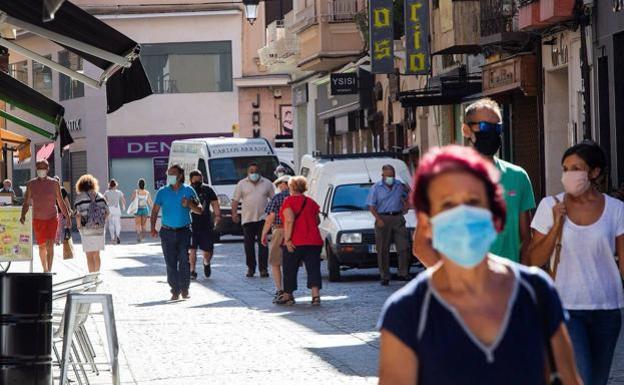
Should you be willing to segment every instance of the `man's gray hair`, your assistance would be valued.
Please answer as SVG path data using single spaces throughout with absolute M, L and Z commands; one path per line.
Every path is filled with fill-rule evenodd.
M 474 102 L 467 107 L 464 114 L 464 123 L 470 122 L 473 114 L 482 109 L 486 109 L 491 111 L 497 115 L 499 119 L 499 122 L 502 122 L 502 115 L 500 106 L 497 102 L 489 98 L 483 98 L 475 102 Z

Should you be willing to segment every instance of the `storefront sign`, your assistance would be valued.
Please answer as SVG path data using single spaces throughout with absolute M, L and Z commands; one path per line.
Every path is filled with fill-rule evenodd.
M 358 79 L 356 73 L 333 73 L 330 75 L 331 91 L 331 95 L 337 95 L 358 94 Z
M 304 104 L 308 102 L 308 85 L 309 84 L 306 83 L 299 85 L 292 88 L 292 105 L 295 107 Z
M 110 159 L 119 158 L 141 158 L 168 157 L 170 151 L 171 143 L 175 140 L 202 137 L 217 137 L 222 136 L 227 137 L 231 137 L 232 133 L 218 133 L 216 134 L 198 134 L 176 135 L 162 135 L 140 136 L 112 137 L 108 137 L 108 150 Z
M 429 36 L 429 4 L 428 0 L 405 0 L 405 7 L 404 11 L 405 17 L 406 53 L 406 74 L 422 75 L 430 73 Z
M 0 262 L 17 261 L 28 261 L 32 260 L 32 245 L 33 243 L 32 230 L 31 210 L 27 214 L 25 224 L 20 224 L 21 211 L 21 207 L 0 207 Z
M 497 62 L 487 64 L 482 67 L 483 79 L 483 95 L 492 95 L 515 90 L 519 90 L 523 92 L 528 96 L 535 96 L 537 89 L 536 66 L 536 60 L 535 55 L 527 54 L 513 57 Z
M 76 118 L 78 119 L 68 120 L 66 122 L 67 126 L 69 131 L 74 132 L 83 130 L 82 129 L 81 122 L 81 118 Z
M 168 164 L 168 157 L 154 157 L 153 160 L 153 171 L 154 189 L 157 190 L 166 185 L 167 174 Z
M 553 68 L 566 65 L 568 64 L 568 47 L 566 39 L 565 40 L 566 34 L 565 36 L 562 32 L 551 47 L 551 64 Z
M 394 40 L 393 17 L 393 0 L 369 0 L 370 50 L 372 73 L 391 73 L 394 69 Z

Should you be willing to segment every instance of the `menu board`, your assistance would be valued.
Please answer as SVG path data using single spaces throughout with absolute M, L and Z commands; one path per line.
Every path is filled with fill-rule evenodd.
M 23 225 L 19 222 L 22 208 L 13 206 L 14 207 L 0 207 L 0 262 L 27 261 L 31 261 L 33 256 L 32 247 L 33 243 L 32 228 L 32 222 L 30 210 L 27 214 Z

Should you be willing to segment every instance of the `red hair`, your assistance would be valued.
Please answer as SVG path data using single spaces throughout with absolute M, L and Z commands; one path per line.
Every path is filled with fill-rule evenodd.
M 429 214 L 431 209 L 429 193 L 429 186 L 436 177 L 447 172 L 462 172 L 467 173 L 482 181 L 486 189 L 486 193 L 496 228 L 499 232 L 503 230 L 506 217 L 506 206 L 503 195 L 503 190 L 499 183 L 500 174 L 494 165 L 470 147 L 453 145 L 440 148 L 433 148 L 421 160 L 414 179 L 411 197 L 412 203 L 418 212 L 423 212 Z

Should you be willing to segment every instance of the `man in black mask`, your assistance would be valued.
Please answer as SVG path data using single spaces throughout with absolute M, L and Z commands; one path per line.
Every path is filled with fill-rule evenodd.
M 214 230 L 218 225 L 221 219 L 221 214 L 217 196 L 213 189 L 208 185 L 203 182 L 203 174 L 198 170 L 193 170 L 189 175 L 191 184 L 196 192 L 203 209 L 202 214 L 192 214 L 192 236 L 189 254 L 189 261 L 192 281 L 197 278 L 196 268 L 197 250 L 203 251 L 203 258 L 204 274 L 207 279 L 211 274 L 211 267 L 210 262 L 213 255 L 215 234 Z M 211 219 L 210 206 L 214 214 L 214 225 Z
M 507 213 L 504 231 L 499 234 L 497 239 L 490 249 L 491 253 L 521 263 L 528 264 L 526 257 L 531 238 L 530 226 L 531 218 L 530 210 L 536 207 L 531 182 L 525 170 L 517 166 L 496 157 L 502 143 L 502 117 L 499 105 L 491 99 L 481 99 L 466 107 L 462 129 L 463 135 L 474 148 L 491 161 L 501 173 L 501 178 L 500 182 L 504 190 L 504 196 L 507 206 Z M 438 259 L 437 254 L 431 246 L 431 242 L 418 225 L 414 235 L 413 252 L 425 266 L 430 266 L 436 263 Z

